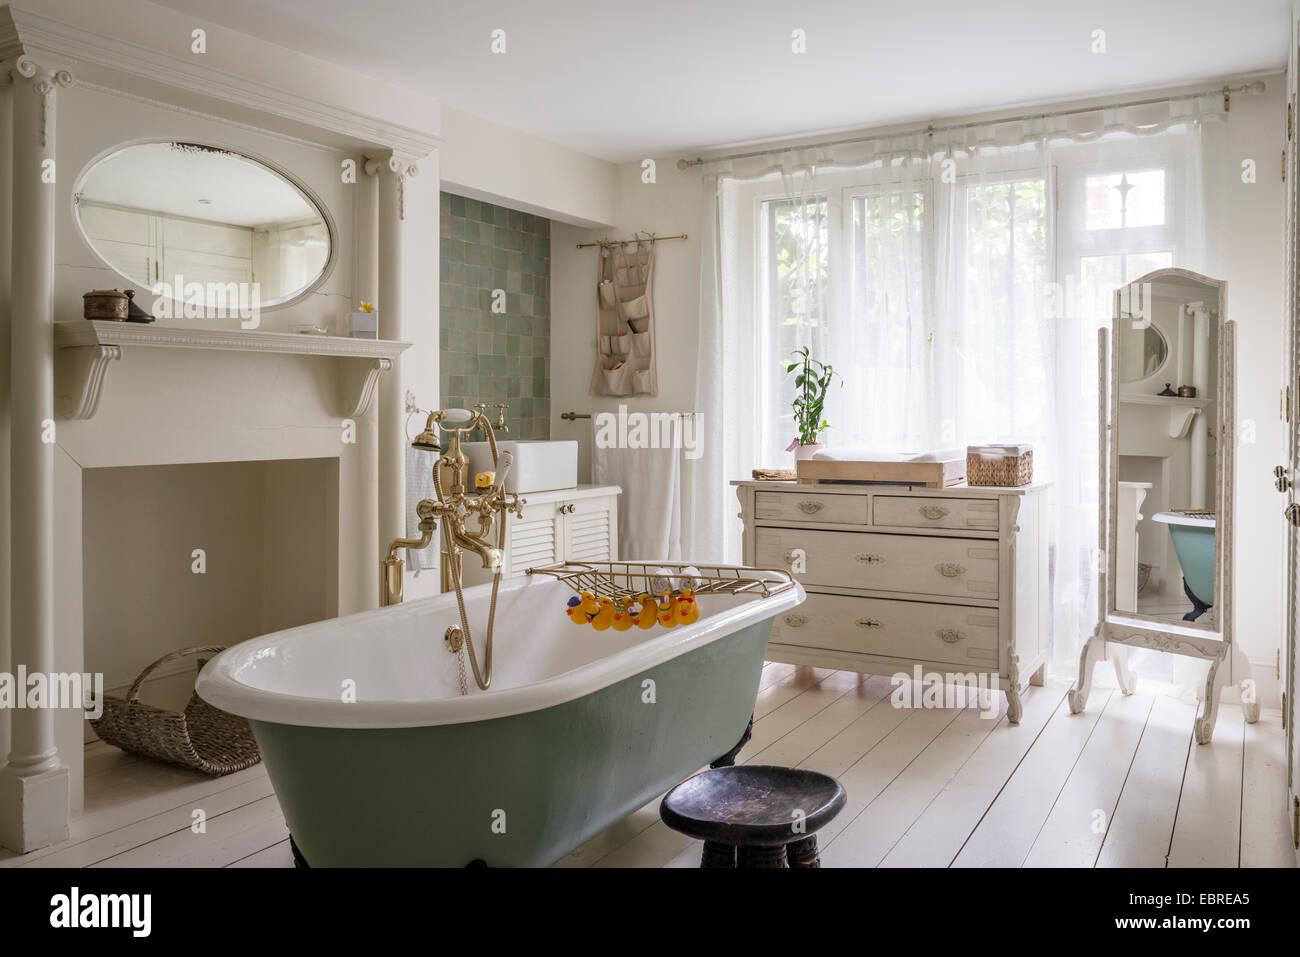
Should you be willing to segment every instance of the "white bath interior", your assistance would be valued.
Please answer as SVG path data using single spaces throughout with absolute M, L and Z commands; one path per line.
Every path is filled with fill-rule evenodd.
M 478 721 L 559 705 L 634 676 L 802 601 L 800 586 L 766 598 L 730 595 L 700 595 L 702 618 L 690 625 L 618 632 L 575 626 L 564 613 L 571 588 L 542 574 L 513 579 L 502 585 L 496 610 L 492 686 L 479 692 L 470 677 L 467 696 L 459 691 L 457 657 L 443 645 L 444 630 L 460 623 L 454 596 L 448 594 L 266 635 L 232 651 L 205 670 L 199 686 L 205 699 L 233 712 L 270 722 L 303 726 L 395 728 Z M 466 610 L 480 667 L 484 659 L 489 602 L 484 588 L 467 596 Z M 349 680 L 356 700 L 344 701 L 339 690 Z

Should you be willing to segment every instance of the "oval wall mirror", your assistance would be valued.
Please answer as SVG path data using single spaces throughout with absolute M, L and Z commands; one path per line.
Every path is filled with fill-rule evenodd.
M 105 263 L 130 282 L 151 290 L 158 297 L 218 309 L 238 304 L 263 308 L 291 302 L 315 288 L 327 275 L 333 256 L 333 232 L 327 214 L 309 195 L 280 172 L 247 156 L 215 146 L 184 142 L 155 142 L 125 146 L 103 157 L 85 171 L 74 193 L 77 220 L 91 248 Z

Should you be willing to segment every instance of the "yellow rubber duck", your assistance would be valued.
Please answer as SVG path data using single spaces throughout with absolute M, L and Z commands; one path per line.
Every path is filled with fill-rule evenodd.
M 631 629 L 636 622 L 632 608 L 631 600 L 625 600 L 615 604 L 615 610 L 611 626 L 616 631 L 622 632 Z
M 491 471 L 482 471 L 475 474 L 475 488 L 481 490 L 491 488 L 495 480 L 495 473 Z
M 600 596 L 597 600 L 598 610 L 591 622 L 592 627 L 598 630 L 605 630 L 611 627 L 615 612 L 615 605 L 612 599 L 606 596 Z
M 645 630 L 654 626 L 657 620 L 658 609 L 651 596 L 647 593 L 642 593 L 638 598 L 639 607 L 636 616 L 636 624 L 640 629 Z
M 592 592 L 584 590 L 580 594 L 580 602 L 579 607 L 582 613 L 589 621 L 600 609 L 595 596 Z
M 682 593 L 677 599 L 676 616 L 679 624 L 690 624 L 698 620 L 700 613 L 699 605 L 691 589 L 683 588 Z
M 658 606 L 658 617 L 659 623 L 665 627 L 670 628 L 675 627 L 678 623 L 675 611 L 675 603 L 670 593 L 664 592 Z
M 574 624 L 582 625 L 586 625 L 589 621 L 587 617 L 582 611 L 581 607 L 582 603 L 582 599 L 577 596 L 572 596 L 568 601 L 566 609 L 566 615 L 572 620 Z

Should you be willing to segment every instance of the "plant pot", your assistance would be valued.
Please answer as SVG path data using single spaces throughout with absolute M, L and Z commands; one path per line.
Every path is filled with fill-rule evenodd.
M 796 460 L 800 461 L 812 458 L 815 453 L 825 447 L 822 443 L 811 443 L 809 444 L 800 444 L 796 449 Z

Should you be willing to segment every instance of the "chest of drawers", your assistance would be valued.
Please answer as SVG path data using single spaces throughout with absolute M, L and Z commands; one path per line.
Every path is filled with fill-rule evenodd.
M 1046 525 L 1043 514 L 1045 485 L 1016 488 L 952 487 L 943 489 L 810 485 L 764 482 L 736 482 L 744 528 L 744 564 L 789 570 L 807 589 L 807 602 L 775 620 L 768 651 L 769 660 L 912 678 L 918 665 L 927 680 L 990 687 L 1007 693 L 1009 721 L 1020 720 L 1020 696 L 1029 683 L 1041 684 L 1048 653 L 1048 570 Z

